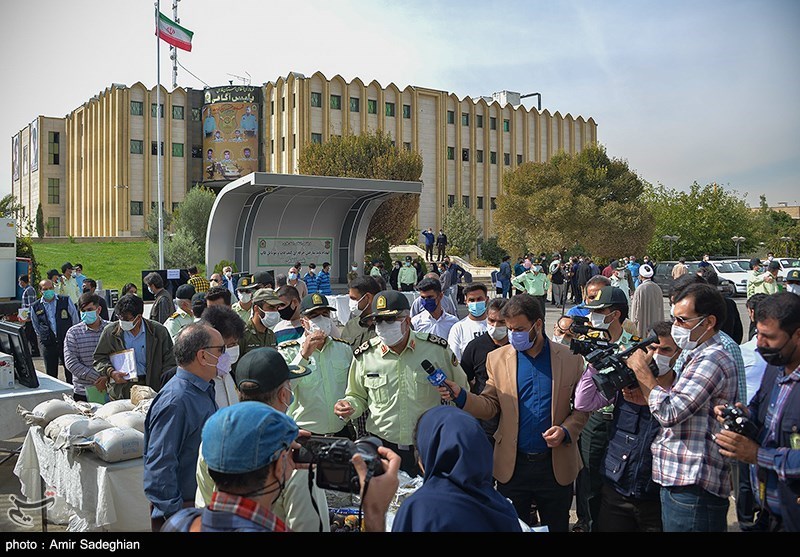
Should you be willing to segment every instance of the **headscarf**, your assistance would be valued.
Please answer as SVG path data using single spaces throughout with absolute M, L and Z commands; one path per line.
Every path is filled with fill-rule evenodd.
M 416 442 L 424 470 L 423 485 L 400 505 L 392 526 L 392 532 L 521 532 L 521 526 L 513 505 L 494 488 L 492 476 L 493 464 L 493 448 L 478 420 L 462 410 L 452 406 L 437 406 L 425 412 L 418 423 Z

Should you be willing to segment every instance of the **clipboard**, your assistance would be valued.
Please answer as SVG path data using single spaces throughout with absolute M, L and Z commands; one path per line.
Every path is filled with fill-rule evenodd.
M 110 362 L 114 370 L 126 373 L 125 377 L 128 381 L 137 379 L 137 371 L 134 351 L 132 348 L 121 351 L 112 353 L 109 356 Z

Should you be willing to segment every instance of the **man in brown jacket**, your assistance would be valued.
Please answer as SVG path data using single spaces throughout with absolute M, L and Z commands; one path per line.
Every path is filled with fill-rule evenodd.
M 544 332 L 540 304 L 529 294 L 519 294 L 509 299 L 502 311 L 508 330 L 510 343 L 489 353 L 486 364 L 488 379 L 484 390 L 478 395 L 463 391 L 454 383 L 447 381 L 457 405 L 477 418 L 487 420 L 499 414 L 499 425 L 495 435 L 493 476 L 497 481 L 497 490 L 511 500 L 520 518 L 529 523 L 531 506 L 535 500 L 541 523 L 553 532 L 567 532 L 569 524 L 569 512 L 572 502 L 572 486 L 582 465 L 577 442 L 581 431 L 589 417 L 588 413 L 573 411 L 571 405 L 576 385 L 585 367 L 582 357 L 571 353 L 568 347 L 551 342 Z M 447 388 L 441 386 L 440 391 L 445 401 L 451 398 Z

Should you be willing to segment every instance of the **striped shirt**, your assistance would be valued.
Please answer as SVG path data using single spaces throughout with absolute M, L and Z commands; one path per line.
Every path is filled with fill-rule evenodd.
M 96 331 L 81 321 L 68 329 L 64 343 L 64 358 L 65 368 L 71 372 L 75 394 L 86 395 L 86 387 L 93 385 L 102 376 L 93 367 L 93 355 L 101 334 L 108 322 L 102 319 L 99 327 Z
M 652 444 L 653 460 L 653 480 L 664 487 L 696 485 L 714 495 L 726 498 L 730 495 L 731 488 L 729 463 L 719 454 L 719 450 L 711 436 L 720 429 L 713 411 L 714 406 L 726 404 L 736 398 L 737 380 L 733 356 L 724 348 L 719 332 L 689 353 L 685 367 L 669 390 L 657 385 L 650 393 L 648 402 L 652 414 L 663 428 Z
M 732 356 L 735 367 L 737 378 L 737 395 L 735 399 L 736 402 L 741 402 L 746 405 L 748 403 L 747 396 L 747 380 L 746 369 L 742 353 L 741 348 L 731 337 L 721 330 L 716 333 L 719 335 L 722 346 Z M 691 351 L 682 351 L 676 360 L 674 367 L 675 370 L 681 370 Z
M 22 295 L 21 306 L 23 308 L 30 308 L 37 298 L 35 290 L 31 285 L 28 285 L 23 291 Z

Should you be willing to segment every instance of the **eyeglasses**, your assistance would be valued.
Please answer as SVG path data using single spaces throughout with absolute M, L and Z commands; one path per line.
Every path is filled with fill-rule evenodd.
M 220 354 L 225 353 L 226 349 L 226 345 L 210 345 L 208 346 L 204 346 L 203 349 L 209 349 L 213 348 L 221 350 Z
M 677 316 L 673 316 L 675 321 L 679 324 L 681 325 L 685 325 L 693 321 L 704 319 L 708 316 L 707 315 L 703 315 L 695 317 L 685 318 L 675 315 Z

